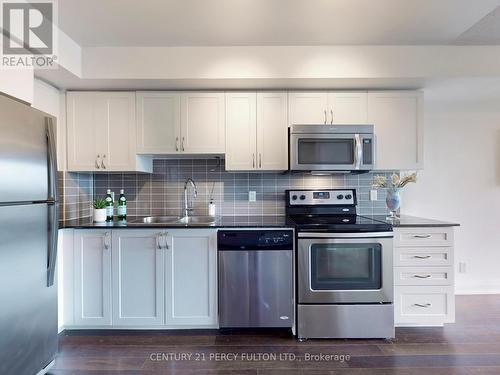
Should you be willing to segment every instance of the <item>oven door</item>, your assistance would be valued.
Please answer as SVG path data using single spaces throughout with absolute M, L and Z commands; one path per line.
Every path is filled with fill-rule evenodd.
M 393 258 L 392 233 L 330 234 L 328 238 L 318 237 L 322 234 L 309 234 L 299 233 L 298 246 L 298 302 L 307 304 L 336 303 L 354 304 L 359 303 L 393 303 Z
M 290 133 L 290 155 L 289 166 L 291 171 L 338 171 L 369 170 L 373 169 L 374 142 L 372 134 L 345 134 L 311 133 L 307 134 L 301 133 Z

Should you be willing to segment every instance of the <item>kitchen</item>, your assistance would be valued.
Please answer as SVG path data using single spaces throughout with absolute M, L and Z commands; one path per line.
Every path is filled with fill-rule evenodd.
M 439 368 L 446 373 L 496 373 L 499 353 L 487 345 L 494 334 L 500 282 L 495 271 L 498 174 L 498 45 L 492 20 L 499 8 L 495 0 L 453 8 L 451 0 L 437 4 L 405 5 L 392 1 L 381 19 L 351 34 L 314 34 L 326 26 L 314 22 L 307 11 L 305 24 L 293 32 L 291 19 L 305 9 L 303 1 L 295 1 L 283 15 L 288 21 L 264 34 L 252 33 L 242 5 L 219 0 L 198 6 L 213 18 L 209 21 L 193 10 L 194 4 L 151 4 L 140 21 L 132 12 L 133 2 L 98 4 L 102 12 L 95 16 L 91 6 L 71 1 L 57 4 L 58 24 L 52 23 L 57 67 L 0 69 L 1 147 L 2 264 L 0 270 L 6 281 L 0 295 L 8 307 L 0 317 L 3 335 L 0 373 L 178 373 L 202 371 L 237 373 L 297 372 L 311 370 L 350 373 L 405 371 L 426 374 Z M 308 8 L 319 18 L 338 13 L 352 18 L 351 10 L 375 11 L 375 5 L 349 5 L 337 1 Z M 410 29 L 400 23 L 398 36 L 385 28 L 391 13 L 443 27 Z M 186 27 L 174 39 L 175 16 L 180 23 L 188 14 L 196 17 L 205 33 Z M 118 5 L 140 29 L 135 35 L 112 15 Z M 271 11 L 270 6 L 258 1 L 260 12 L 246 15 L 251 19 Z M 14 255 L 31 248 L 39 251 L 29 259 Z M 157 14 L 167 14 L 173 24 L 165 25 Z M 215 3 L 225 4 L 226 12 L 214 12 Z M 223 23 L 230 14 L 242 24 Z M 84 26 L 96 16 L 95 31 Z M 482 54 L 481 64 L 470 56 Z

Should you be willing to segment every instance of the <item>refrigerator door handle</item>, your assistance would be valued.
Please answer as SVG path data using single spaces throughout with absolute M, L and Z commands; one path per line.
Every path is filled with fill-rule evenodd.
M 48 200 L 58 202 L 57 179 L 57 167 L 56 146 L 53 123 L 51 118 L 47 117 L 45 119 L 47 140 L 48 158 Z
M 58 242 L 58 203 L 49 203 L 48 206 L 48 251 L 47 274 L 47 287 L 52 287 L 54 284 L 56 265 Z

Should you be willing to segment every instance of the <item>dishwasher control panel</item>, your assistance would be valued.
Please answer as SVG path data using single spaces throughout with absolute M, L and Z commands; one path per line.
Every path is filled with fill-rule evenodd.
M 294 242 L 293 230 L 269 230 L 222 230 L 218 232 L 218 242 L 217 246 L 219 251 L 230 250 L 292 250 Z

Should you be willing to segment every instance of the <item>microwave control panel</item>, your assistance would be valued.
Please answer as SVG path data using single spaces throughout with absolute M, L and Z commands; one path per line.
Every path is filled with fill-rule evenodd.
M 288 192 L 289 205 L 355 205 L 355 189 L 326 189 L 324 190 L 293 190 Z

